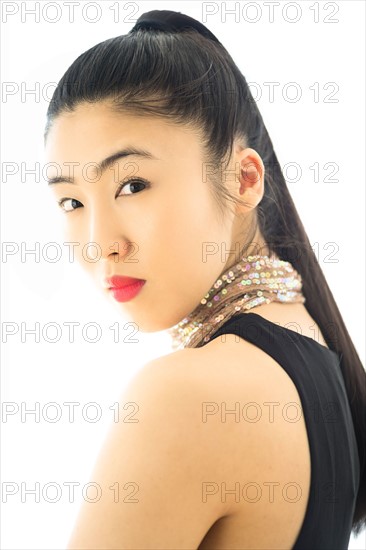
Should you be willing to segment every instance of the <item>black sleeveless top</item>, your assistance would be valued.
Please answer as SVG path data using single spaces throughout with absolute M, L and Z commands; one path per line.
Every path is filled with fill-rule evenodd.
M 310 491 L 304 520 L 292 550 L 347 550 L 351 534 L 352 522 L 360 478 L 360 466 L 357 445 L 349 403 L 339 362 L 338 354 L 308 337 L 270 321 L 254 313 L 240 313 L 233 316 L 211 335 L 210 340 L 225 334 L 235 334 L 257 346 L 279 363 L 293 381 L 299 394 L 308 436 L 311 461 L 311 474 Z

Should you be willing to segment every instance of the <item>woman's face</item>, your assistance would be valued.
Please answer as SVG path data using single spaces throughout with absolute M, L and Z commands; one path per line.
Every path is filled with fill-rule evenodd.
M 55 121 L 48 135 L 45 152 L 46 158 L 48 179 L 61 176 L 72 177 L 75 184 L 63 181 L 49 186 L 55 200 L 66 199 L 60 212 L 65 222 L 65 237 L 68 242 L 81 243 L 74 247 L 75 257 L 93 278 L 102 291 L 144 332 L 165 330 L 179 322 L 195 308 L 223 271 L 231 266 L 239 249 L 232 249 L 233 227 L 233 215 L 231 211 L 222 219 L 207 178 L 202 146 L 197 133 L 157 118 L 117 114 L 104 103 L 79 105 L 73 113 L 60 115 Z M 105 286 L 105 279 L 114 275 L 142 279 L 146 281 L 137 295 L 128 301 L 119 302 Z M 102 171 L 101 166 L 103 160 L 127 148 L 147 151 L 147 156 L 130 155 L 121 157 Z

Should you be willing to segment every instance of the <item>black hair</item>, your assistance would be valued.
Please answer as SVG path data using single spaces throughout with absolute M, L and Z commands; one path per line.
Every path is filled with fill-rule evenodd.
M 44 137 L 45 141 L 54 119 L 62 113 L 72 112 L 79 103 L 110 100 L 116 112 L 130 113 L 136 116 L 158 116 L 179 124 L 188 124 L 200 129 L 207 156 L 205 160 L 213 165 L 213 174 L 232 153 L 234 139 L 240 139 L 245 147 L 253 148 L 261 157 L 265 167 L 263 199 L 256 208 L 256 221 L 268 246 L 280 259 L 291 262 L 302 278 L 306 309 L 319 327 L 329 348 L 338 354 L 353 419 L 360 463 L 360 482 L 352 525 L 354 533 L 358 534 L 366 525 L 365 439 L 366 435 L 366 376 L 365 371 L 309 240 L 288 189 L 271 140 L 256 103 L 252 96 L 246 80 L 223 45 L 203 24 L 179 12 L 154 10 L 143 14 L 128 34 L 105 40 L 81 54 L 67 70 L 59 82 L 48 107 Z M 216 198 L 228 195 L 217 179 L 213 188 Z

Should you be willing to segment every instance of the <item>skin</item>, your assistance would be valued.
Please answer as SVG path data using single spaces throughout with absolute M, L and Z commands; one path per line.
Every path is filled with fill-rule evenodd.
M 103 496 L 95 503 L 84 502 L 67 548 L 72 549 L 157 549 L 222 548 L 227 542 L 231 548 L 253 547 L 291 547 L 303 518 L 307 499 L 296 506 L 278 502 L 275 515 L 261 503 L 256 517 L 252 516 L 253 506 L 241 507 L 231 499 L 210 498 L 204 503 L 202 499 L 202 482 L 225 479 L 280 480 L 296 479 L 307 492 L 309 485 L 309 456 L 304 422 L 290 425 L 281 421 L 269 424 L 202 422 L 202 402 L 300 401 L 295 386 L 280 367 L 260 349 L 241 339 L 239 345 L 234 335 L 228 335 L 225 345 L 219 338 L 201 348 L 181 350 L 151 361 L 143 366 L 123 390 L 119 401 L 122 412 L 126 403 L 137 403 L 139 408 L 137 423 L 121 422 L 113 423 L 90 478 L 102 488 Z M 67 197 L 77 200 L 79 207 L 63 216 L 66 241 L 81 243 L 75 250 L 75 256 L 103 293 L 145 332 L 164 330 L 177 323 L 193 310 L 218 277 L 235 262 L 235 243 L 242 245 L 264 191 L 264 165 L 257 152 L 236 142 L 225 182 L 229 191 L 248 205 L 231 205 L 223 219 L 206 180 L 202 177 L 203 151 L 199 133 L 195 129 L 169 124 L 162 119 L 115 114 L 107 103 L 78 106 L 74 113 L 59 115 L 51 129 L 45 147 L 45 162 L 59 165 L 60 171 L 49 167 L 48 176 L 70 175 L 65 162 L 78 162 L 73 172 L 76 184 L 62 183 L 49 186 L 54 201 Z M 118 161 L 95 182 L 88 181 L 83 168 L 87 163 L 100 161 L 126 146 L 144 147 L 159 160 L 130 157 Z M 115 274 L 136 277 L 148 281 L 131 302 L 117 303 L 102 287 L 103 278 Z M 301 317 L 305 307 L 297 305 L 270 304 L 259 306 L 269 320 L 276 307 Z M 143 177 L 152 187 L 139 186 L 137 191 L 128 184 L 116 198 L 119 182 L 128 175 Z M 99 243 L 101 253 L 98 261 L 90 263 L 80 251 L 87 242 Z M 269 253 L 262 236 L 258 230 L 252 239 L 263 254 Z M 218 249 L 203 261 L 204 243 L 218 244 Z M 111 486 L 120 488 L 119 502 L 113 502 Z M 122 178 L 115 177 L 117 167 Z
M 237 147 L 227 171 L 226 185 L 234 195 L 249 203 L 251 207 L 231 208 L 223 221 L 208 182 L 202 177 L 203 163 L 203 150 L 197 131 L 170 124 L 160 119 L 116 114 L 106 104 L 80 105 L 73 114 L 59 115 L 48 136 L 45 149 L 46 163 L 56 163 L 57 169 L 50 165 L 46 176 L 73 174 L 76 184 L 60 183 L 49 187 L 56 200 L 67 197 L 80 201 L 83 206 L 65 214 L 65 232 L 67 241 L 81 242 L 75 249 L 75 257 L 101 288 L 103 278 L 116 274 L 145 279 L 146 283 L 138 295 L 131 301 L 117 304 L 130 319 L 134 321 L 142 332 L 161 331 L 176 324 L 192 311 L 223 271 L 235 263 L 242 245 L 243 231 L 264 193 L 264 167 L 261 158 L 253 149 Z M 160 160 L 147 159 L 131 156 L 118 161 L 95 181 L 91 181 L 91 172 L 83 168 L 90 162 L 96 163 L 128 145 L 144 147 Z M 119 197 L 115 197 L 119 181 L 132 175 L 144 178 L 151 183 L 151 188 L 124 186 Z M 100 247 L 100 260 L 95 262 L 88 260 L 82 246 L 89 242 L 97 242 Z M 237 182 L 231 172 L 235 167 L 243 170 Z M 257 232 L 253 241 L 264 246 L 262 236 Z M 67 162 L 79 163 L 70 173 Z M 97 251 L 94 247 L 90 249 L 90 258 L 95 257 Z M 65 208 L 73 208 L 69 200 Z

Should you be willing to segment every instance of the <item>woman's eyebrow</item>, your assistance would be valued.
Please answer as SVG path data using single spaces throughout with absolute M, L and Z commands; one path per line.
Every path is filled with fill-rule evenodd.
M 124 149 L 116 152 L 104 159 L 98 163 L 98 171 L 99 175 L 103 174 L 107 168 L 114 164 L 118 160 L 130 156 L 138 156 L 144 158 L 156 160 L 160 160 L 147 150 L 134 147 L 128 147 Z M 59 183 L 65 183 L 76 184 L 74 178 L 69 176 L 65 176 L 59 175 L 61 176 L 50 177 L 52 178 L 46 178 L 48 185 L 51 185 Z M 98 172 L 94 168 L 94 173 Z

